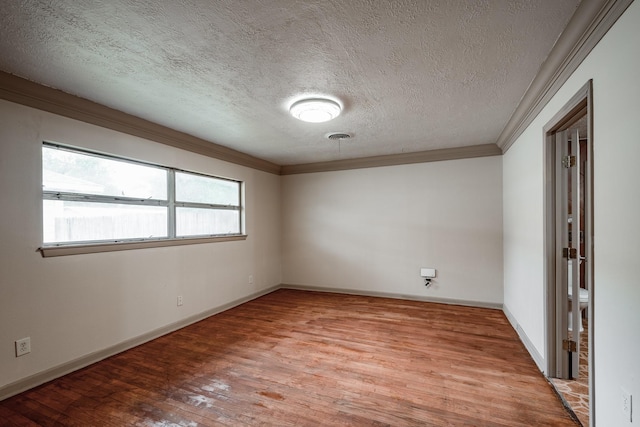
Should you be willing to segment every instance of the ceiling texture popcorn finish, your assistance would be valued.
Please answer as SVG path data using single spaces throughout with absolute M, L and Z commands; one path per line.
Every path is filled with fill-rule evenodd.
M 0 68 L 4 71 L 196 137 L 280 165 L 292 165 L 494 144 L 578 5 L 580 0 L 414 0 L 392 1 L 356 0 L 182 1 L 128 0 L 93 1 L 57 0 L 5 1 L 0 9 Z M 328 96 L 341 100 L 343 110 L 339 117 L 326 123 L 305 123 L 290 117 L 289 108 L 298 99 Z M 340 150 L 324 136 L 337 130 L 355 135 Z

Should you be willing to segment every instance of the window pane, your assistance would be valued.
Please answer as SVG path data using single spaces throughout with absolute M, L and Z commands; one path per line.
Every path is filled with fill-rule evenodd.
M 240 233 L 240 216 L 239 211 L 233 210 L 222 210 L 194 208 L 176 208 L 176 235 L 181 236 L 209 235 L 236 234 Z
M 181 202 L 187 202 L 239 206 L 239 183 L 234 181 L 230 181 L 191 174 L 180 172 L 176 172 L 176 201 Z
M 104 203 L 65 201 L 53 200 L 43 200 L 43 236 L 44 243 L 57 243 L 108 240 L 132 239 L 137 238 L 164 238 L 168 237 L 167 228 L 167 207 L 131 205 Z
M 43 190 L 113 196 L 120 196 L 147 199 L 167 200 L 167 174 L 164 169 L 99 157 L 43 146 Z

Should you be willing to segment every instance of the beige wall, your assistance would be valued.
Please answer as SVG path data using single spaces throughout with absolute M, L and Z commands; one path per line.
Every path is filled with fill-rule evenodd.
M 377 168 L 283 176 L 283 281 L 287 284 L 388 293 L 419 297 L 441 298 L 501 305 L 502 301 L 502 203 L 501 184 L 502 174 L 500 157 L 479 158 Z M 436 267 L 438 276 L 430 288 L 426 288 L 419 274 L 420 267 Z
M 280 237 L 280 180 L 278 176 L 231 164 L 0 100 L 0 239 L 0 387 L 144 334 L 280 284 L 281 280 Z M 41 144 L 44 139 L 189 170 L 242 180 L 246 183 L 246 216 L 248 237 L 246 241 L 229 242 L 49 258 L 42 258 L 37 250 L 41 243 Z M 14 357 L 14 340 L 31 336 L 32 353 L 19 358 Z M 184 305 L 177 308 L 176 299 L 178 295 L 184 296 Z M 254 284 L 249 284 L 248 275 L 254 275 Z
M 638 260 L 640 256 L 640 224 L 638 217 L 640 210 L 640 183 L 638 123 L 640 116 L 640 86 L 638 78 L 640 67 L 640 2 L 634 2 L 559 91 L 503 158 L 504 164 L 504 204 L 505 304 L 542 356 L 545 352 L 544 333 L 543 252 L 543 127 L 552 117 L 589 79 L 593 79 L 594 113 L 594 263 L 595 281 L 594 285 L 595 407 L 597 426 L 620 426 L 631 425 L 622 415 L 621 388 L 632 394 L 637 404 L 640 393 L 640 264 Z
M 450 299 L 498 305 L 502 302 L 502 241 L 501 160 L 495 157 L 282 177 L 238 166 L 16 104 L 0 100 L 0 192 L 3 196 L 0 227 L 0 344 L 0 389 L 63 365 L 283 283 Z M 242 241 L 48 258 L 42 258 L 37 250 L 41 243 L 41 144 L 44 139 L 131 158 L 245 181 L 247 240 Z M 32 354 L 18 358 L 14 356 L 13 341 L 28 336 L 32 339 Z M 429 290 L 418 275 L 420 266 L 438 268 L 438 278 Z M 184 296 L 184 306 L 176 307 L 176 296 Z M 282 277 L 283 256 L 287 260 L 286 278 Z M 248 275 L 254 275 L 254 284 L 249 284 Z

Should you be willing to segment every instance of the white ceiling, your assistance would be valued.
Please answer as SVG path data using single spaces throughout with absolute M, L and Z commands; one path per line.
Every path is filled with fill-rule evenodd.
M 85 0 L 23 0 L 3 2 L 0 12 L 0 66 L 2 70 L 239 151 L 283 165 L 297 164 L 494 143 L 576 8 L 580 0 L 241 0 L 215 1 L 193 0 Z M 331 122 L 315 124 L 301 122 L 288 115 L 289 104 L 306 95 L 335 97 L 344 105 L 343 114 Z M 353 139 L 339 143 L 324 138 L 327 133 L 336 131 L 352 133 Z

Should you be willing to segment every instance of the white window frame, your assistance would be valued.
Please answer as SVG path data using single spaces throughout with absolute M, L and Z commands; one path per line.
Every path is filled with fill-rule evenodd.
M 149 248 L 242 240 L 246 240 L 247 236 L 244 232 L 244 205 L 243 201 L 244 183 L 238 180 L 220 177 L 121 157 L 46 141 L 41 146 L 53 148 L 90 156 L 161 169 L 166 171 L 167 181 L 167 199 L 144 199 L 132 197 L 111 196 L 91 194 L 42 190 L 42 201 L 49 200 L 77 201 L 99 203 L 127 204 L 141 206 L 162 206 L 167 208 L 167 237 L 121 239 L 115 240 L 110 239 L 90 241 L 62 242 L 43 242 L 40 251 L 43 257 L 47 257 Z M 175 177 L 176 172 L 237 183 L 239 205 L 226 205 L 192 202 L 176 202 Z M 233 210 L 238 212 L 239 229 L 237 233 L 184 236 L 176 236 L 176 209 L 180 207 L 195 208 L 217 210 Z M 44 216 L 44 211 L 41 203 L 41 212 Z

